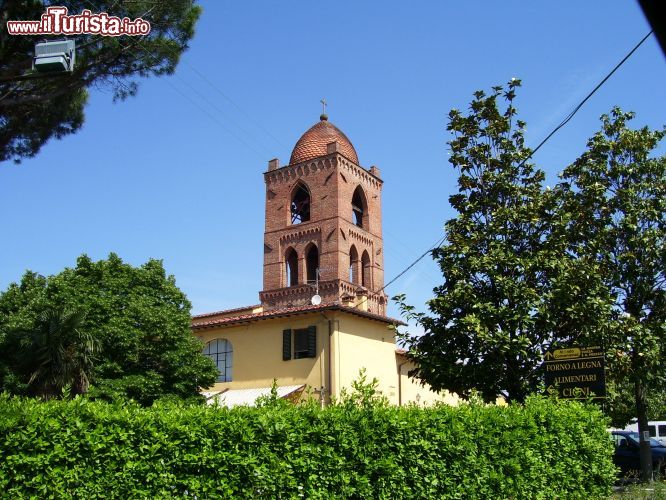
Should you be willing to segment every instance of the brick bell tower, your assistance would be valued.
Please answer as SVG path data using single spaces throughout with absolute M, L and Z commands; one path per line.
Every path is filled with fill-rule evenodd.
M 387 298 L 383 291 L 384 279 L 381 203 L 382 182 L 379 170 L 373 166 L 368 170 L 360 166 L 356 151 L 347 137 L 322 114 L 319 122 L 306 131 L 294 146 L 288 166 L 280 167 L 278 159 L 270 160 L 264 176 L 266 190 L 263 290 L 259 293 L 261 303 L 265 310 L 310 305 L 312 298 L 317 292 L 323 305 L 337 304 L 354 307 L 385 316 Z

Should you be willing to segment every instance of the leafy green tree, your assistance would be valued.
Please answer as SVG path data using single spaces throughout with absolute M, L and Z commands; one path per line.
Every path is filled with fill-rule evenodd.
M 650 393 L 662 392 L 666 381 L 666 229 L 666 156 L 651 157 L 666 131 L 650 131 L 647 127 L 636 130 L 629 129 L 627 125 L 634 115 L 614 108 L 610 114 L 602 116 L 602 129 L 588 141 L 588 150 L 563 172 L 562 192 L 565 197 L 564 208 L 569 213 L 567 226 L 572 253 L 581 258 L 596 261 L 609 296 L 613 313 L 606 327 L 597 332 L 604 335 L 598 339 L 606 346 L 609 374 L 616 387 L 632 387 L 634 395 L 624 394 L 625 401 L 633 399 L 640 432 L 647 430 Z M 649 443 L 641 442 L 643 476 L 650 477 Z
M 122 100 L 137 93 L 139 77 L 157 76 L 173 73 L 180 57 L 194 34 L 194 28 L 201 11 L 191 0 L 145 0 L 119 1 L 89 0 L 4 0 L 0 15 L 0 151 L 0 162 L 12 159 L 16 161 L 36 155 L 44 144 L 52 137 L 58 138 L 77 132 L 84 123 L 84 110 L 88 96 L 87 88 L 102 86 L 112 89 L 114 100 Z M 10 36 L 5 28 L 7 20 L 38 20 L 47 7 L 53 5 L 66 6 L 71 16 L 87 9 L 95 13 L 107 12 L 111 15 L 133 19 L 140 17 L 151 23 L 151 32 L 146 36 L 124 36 L 76 35 L 76 65 L 73 72 L 47 76 L 30 74 L 35 42 L 44 40 L 44 36 Z
M 455 109 L 450 112 L 448 130 L 452 132 L 450 163 L 458 173 L 458 192 L 448 199 L 458 215 L 445 224 L 446 243 L 432 252 L 444 276 L 444 283 L 434 289 L 435 296 L 428 304 L 431 315 L 414 312 L 414 307 L 406 304 L 404 295 L 396 297 L 404 313 L 423 327 L 426 332 L 421 336 L 403 336 L 418 366 L 414 374 L 437 390 L 447 389 L 467 399 L 476 389 L 486 401 L 494 401 L 498 396 L 521 402 L 541 386 L 543 354 L 553 343 L 572 341 L 595 325 L 588 319 L 603 315 L 604 301 L 589 300 L 584 292 L 589 283 L 597 283 L 593 269 L 581 269 L 581 263 L 567 257 L 565 244 L 553 234 L 557 198 L 553 191 L 544 189 L 544 173 L 527 161 L 532 152 L 524 145 L 525 123 L 517 119 L 514 101 L 520 81 L 514 79 L 504 88 L 497 86 L 489 95 L 476 91 L 467 116 Z M 497 102 L 500 97 L 507 102 L 501 111 Z
M 625 377 L 619 377 L 615 372 L 612 360 L 611 363 L 607 363 L 606 377 L 607 395 L 604 405 L 605 412 L 611 419 L 611 426 L 621 428 L 625 427 L 628 423 L 636 420 L 636 404 L 634 396 L 634 385 Z M 666 420 L 666 387 L 659 385 L 660 386 L 650 388 L 647 392 L 647 398 L 648 420 Z M 617 354 L 612 352 L 611 358 Z
M 81 328 L 84 318 L 80 312 L 60 309 L 48 308 L 41 312 L 33 326 L 28 330 L 19 330 L 10 333 L 14 338 L 13 344 L 20 348 L 10 353 L 14 355 L 14 366 L 19 375 L 23 375 L 25 385 L 31 394 L 47 399 L 60 396 L 66 390 L 72 395 L 87 393 L 89 386 L 89 378 L 93 369 L 94 357 L 98 349 L 98 343 L 90 334 Z
M 166 274 L 161 261 L 151 260 L 137 268 L 125 263 L 114 253 L 108 259 L 94 262 L 85 255 L 78 258 L 76 268 L 67 268 L 59 274 L 44 278 L 27 271 L 19 284 L 12 284 L 0 297 L 0 361 L 5 367 L 2 385 L 7 390 L 19 392 L 21 388 L 11 360 L 20 347 L 8 333 L 17 330 L 32 330 L 45 310 L 52 308 L 71 308 L 82 312 L 85 316 L 77 330 L 99 342 L 101 350 L 90 377 L 90 396 L 108 399 L 123 398 L 133 399 L 143 404 L 149 404 L 161 397 L 197 398 L 199 389 L 213 384 L 217 375 L 217 369 L 209 358 L 203 356 L 201 342 L 190 333 L 190 303 L 176 285 L 173 277 Z

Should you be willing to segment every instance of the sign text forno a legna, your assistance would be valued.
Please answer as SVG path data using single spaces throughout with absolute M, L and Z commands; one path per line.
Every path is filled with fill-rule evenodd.
M 545 352 L 545 381 L 547 393 L 556 394 L 559 399 L 601 399 L 606 397 L 603 351 L 599 346 L 593 347 L 573 347 L 549 351 Z

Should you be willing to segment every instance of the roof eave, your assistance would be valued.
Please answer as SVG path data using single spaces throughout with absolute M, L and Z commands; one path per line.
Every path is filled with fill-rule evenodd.
M 406 326 L 406 323 L 394 318 L 336 304 L 329 304 L 322 306 L 317 306 L 301 309 L 268 311 L 252 315 L 248 315 L 241 317 L 229 317 L 198 324 L 191 324 L 192 330 L 200 330 L 212 328 L 220 328 L 252 323 L 264 320 L 273 319 L 295 315 L 301 315 L 329 310 L 345 312 L 377 321 L 398 326 Z

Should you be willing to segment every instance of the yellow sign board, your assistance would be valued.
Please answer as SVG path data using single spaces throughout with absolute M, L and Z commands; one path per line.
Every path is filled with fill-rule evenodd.
M 581 354 L 581 350 L 578 348 L 569 348 L 565 349 L 557 349 L 553 351 L 553 357 L 556 359 L 572 359 L 579 358 Z

